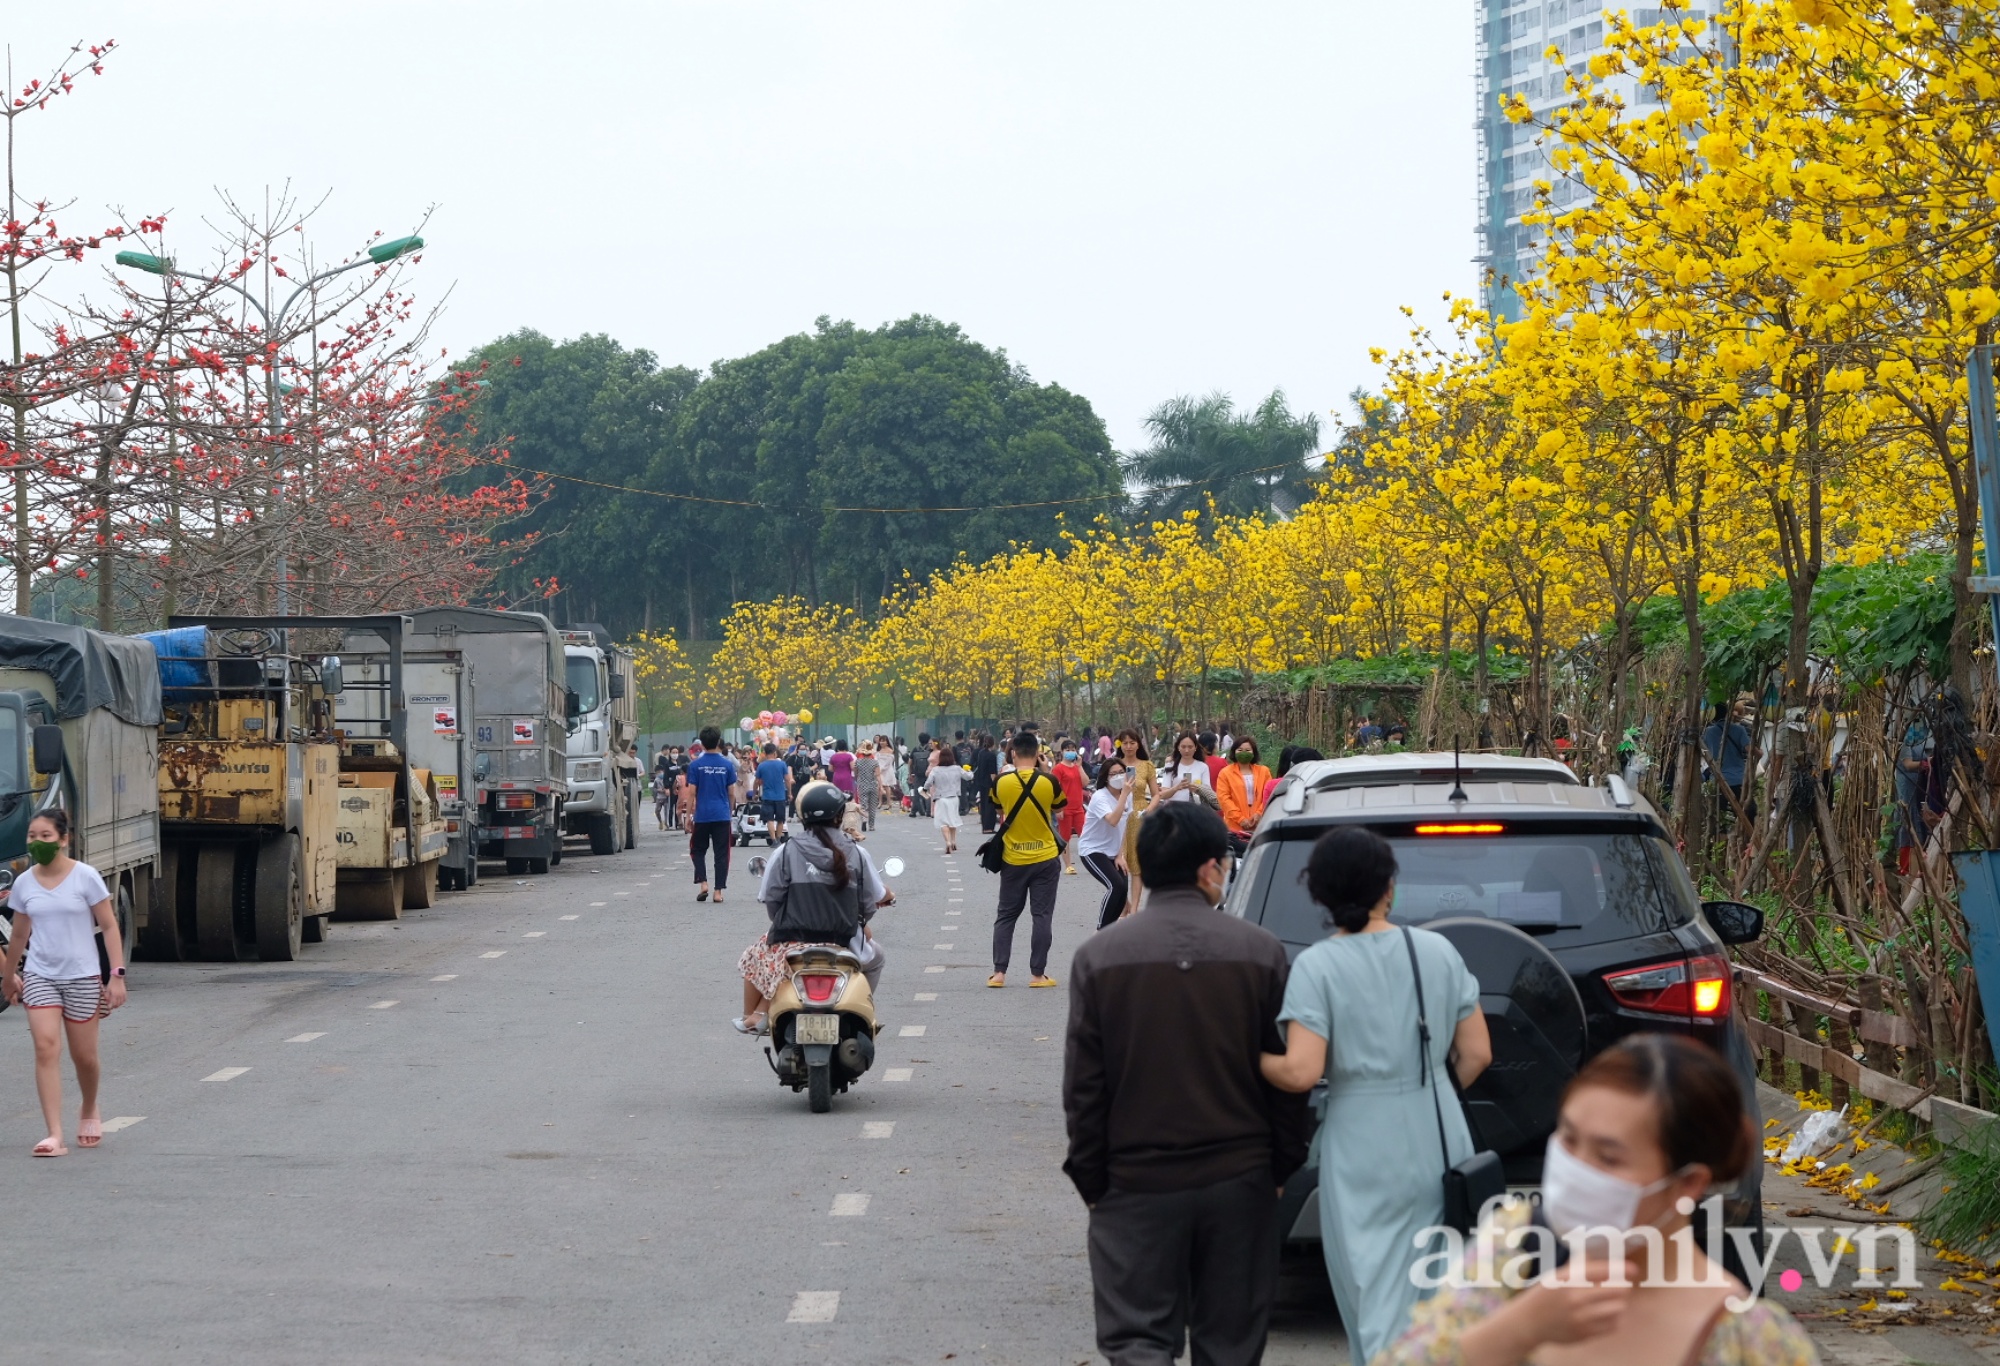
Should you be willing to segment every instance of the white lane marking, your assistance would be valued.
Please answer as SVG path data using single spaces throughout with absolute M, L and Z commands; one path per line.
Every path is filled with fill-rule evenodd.
M 962 903 L 963 899 L 955 897 L 953 898 L 947 898 L 948 904 L 953 904 Z
M 860 1217 L 865 1215 L 870 1199 L 869 1194 L 857 1193 L 835 1194 L 830 1211 L 830 1217 Z
M 146 1116 L 119 1116 L 103 1121 L 101 1126 L 102 1132 L 108 1134 L 120 1131 L 131 1127 L 144 1120 Z
M 588 903 L 592 907 L 603 907 L 607 905 L 607 902 L 599 901 Z
M 939 999 L 938 993 L 934 992 L 921 992 L 915 994 L 914 999 L 919 1002 L 935 1001 Z
M 308 1043 L 326 1035 L 324 1031 L 302 1033 L 286 1039 L 285 1043 Z
M 560 920 L 565 921 L 575 921 L 581 918 L 579 915 L 572 914 L 559 917 Z
M 950 951 L 954 949 L 954 944 L 950 943 L 938 943 L 934 945 L 934 950 L 941 951 Z
M 205 1082 L 227 1082 L 246 1073 L 251 1069 L 247 1067 L 225 1067 L 201 1079 Z
M 631 893 L 623 892 L 620 892 L 612 894 L 614 898 L 621 897 L 628 897 Z
M 840 1296 L 840 1291 L 800 1291 L 795 1294 L 794 1300 L 786 1319 L 787 1323 L 823 1323 L 833 1321 L 837 1314 Z
M 887 1139 L 892 1136 L 895 1126 L 895 1121 L 875 1121 L 863 1123 L 863 1139 Z
M 495 959 L 503 955 L 507 952 L 503 950 L 496 950 L 483 953 L 479 956 L 484 959 Z
M 904 1068 L 890 1068 L 885 1071 L 884 1078 L 885 1082 L 909 1082 L 913 1076 L 913 1068 Z
M 951 916 L 958 916 L 963 915 L 961 911 L 946 911 L 944 915 Z
M 943 965 L 929 965 L 924 968 L 924 972 L 928 974 L 935 973 L 943 973 L 947 971 L 947 967 Z
M 941 932 L 949 932 L 955 929 L 957 927 L 950 925 L 942 925 L 939 927 Z
M 904 1025 L 899 1032 L 899 1037 L 908 1038 L 924 1037 L 926 1033 L 927 1025 Z
M 458 974 L 452 973 L 448 973 L 435 976 L 429 980 L 433 982 L 441 982 L 453 980 L 457 978 Z
M 547 932 L 538 932 L 526 932 L 521 936 L 526 938 L 545 937 Z
M 369 1008 L 379 1010 L 391 1008 L 399 1004 L 399 1000 L 386 1000 L 373 1003 Z

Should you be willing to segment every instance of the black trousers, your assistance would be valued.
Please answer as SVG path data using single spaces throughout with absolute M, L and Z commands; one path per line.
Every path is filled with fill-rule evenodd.
M 994 833 L 999 819 L 999 811 L 990 794 L 990 782 L 988 790 L 982 790 L 978 798 L 978 806 L 982 833 Z
M 993 953 L 995 972 L 1005 973 L 1009 966 L 1017 921 L 1025 908 L 1030 910 L 1032 919 L 1030 957 L 1030 968 L 1034 976 L 1045 975 L 1052 942 L 1053 913 L 1060 881 L 1061 858 L 1052 858 L 1036 864 L 1003 866 L 994 932 Z
M 1106 887 L 1106 894 L 1101 903 L 1097 928 L 1104 929 L 1122 916 L 1129 891 L 1129 878 L 1118 868 L 1112 855 L 1101 853 L 1084 854 L 1082 861 L 1087 872 Z
M 717 891 L 726 890 L 729 869 L 732 834 L 732 822 L 728 820 L 714 821 L 697 821 L 692 823 L 690 845 L 695 883 L 708 882 L 707 855 L 712 846 L 716 867 L 714 887 Z
M 1191 1338 L 1190 1366 L 1257 1366 L 1264 1354 L 1276 1284 L 1278 1253 L 1275 1186 L 1268 1169 L 1201 1188 L 1169 1193 L 1110 1192 L 1092 1208 L 1088 1237 L 1098 1348 L 1114 1366 L 1170 1366 L 1186 1337 Z

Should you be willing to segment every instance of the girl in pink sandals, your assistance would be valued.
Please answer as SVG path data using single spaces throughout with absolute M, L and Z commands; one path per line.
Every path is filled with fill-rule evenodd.
M 27 851 L 35 864 L 15 881 L 7 895 L 15 914 L 0 984 L 8 1000 L 26 1005 L 34 1045 L 36 1085 L 49 1135 L 32 1149 L 35 1157 L 65 1156 L 61 1112 L 62 1090 L 59 1067 L 64 1032 L 82 1097 L 78 1144 L 95 1148 L 103 1137 L 97 1099 L 99 1076 L 99 1018 L 126 1001 L 124 952 L 110 893 L 96 869 L 69 856 L 70 821 L 65 811 L 53 807 L 36 815 L 28 827 Z M 102 931 L 109 966 L 108 979 L 102 974 L 93 931 Z

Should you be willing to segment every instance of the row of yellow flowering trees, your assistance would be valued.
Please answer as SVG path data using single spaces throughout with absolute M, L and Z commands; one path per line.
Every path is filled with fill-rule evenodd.
M 1978 499 L 1969 447 L 1966 366 L 2000 314 L 2000 0 L 1737 0 L 1713 21 L 1687 17 L 1683 0 L 1663 0 L 1664 22 L 1642 29 L 1614 19 L 1605 52 L 1573 71 L 1571 100 L 1551 114 L 1508 108 L 1548 146 L 1557 181 L 1540 185 L 1541 269 L 1516 290 L 1518 322 L 1453 299 L 1443 332 L 1415 327 L 1384 365 L 1374 420 L 1343 444 L 1318 496 L 1288 519 L 1190 517 L 1127 533 L 1106 524 L 905 585 L 871 618 L 796 601 L 738 605 L 717 656 L 696 675 L 668 640 L 652 665 L 685 699 L 724 719 L 761 705 L 855 702 L 871 679 L 922 711 L 1113 720 L 1203 715 L 1209 686 L 1412 649 L 1445 658 L 1501 645 L 1520 666 L 1517 738 L 1561 733 L 1550 702 L 1587 645 L 1602 757 L 1636 699 L 1637 632 L 1648 601 L 1678 601 L 1686 654 L 1670 683 L 1672 802 L 1690 850 L 1704 847 L 1697 744 L 1708 683 L 1703 608 L 1744 585 L 1781 585 L 1783 703 L 1804 708 L 1827 701 L 1813 633 L 1814 591 L 1831 567 L 1941 554 L 1954 592 L 1948 641 L 1927 672 L 1968 699 L 1991 691 L 1975 669 L 1984 609 L 1967 582 L 1978 569 Z M 1963 926 L 1934 924 L 1919 965 L 1935 1033 L 1969 1041 L 1976 1000 L 1956 952 Z M 1911 886 L 1878 924 L 1845 899 L 1839 935 L 1868 972 L 1894 968 L 1877 949 L 1912 925 L 1950 877 L 1942 858 Z M 1783 803 L 1766 803 L 1763 833 L 1737 820 L 1738 886 L 1765 877 Z M 1966 784 L 1952 842 L 1997 825 L 1985 785 Z

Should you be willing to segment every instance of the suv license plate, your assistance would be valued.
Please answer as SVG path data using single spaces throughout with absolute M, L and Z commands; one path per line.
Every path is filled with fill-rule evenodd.
M 814 1044 L 837 1045 L 840 1041 L 840 1027 L 839 1016 L 832 1014 L 801 1014 L 795 1016 L 794 1031 L 795 1042 L 801 1045 Z

